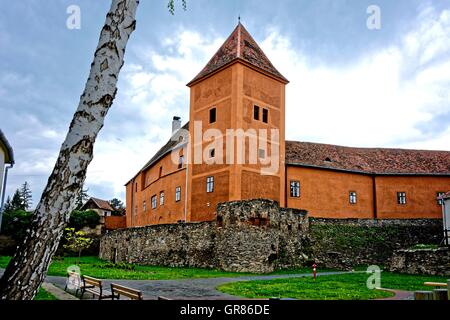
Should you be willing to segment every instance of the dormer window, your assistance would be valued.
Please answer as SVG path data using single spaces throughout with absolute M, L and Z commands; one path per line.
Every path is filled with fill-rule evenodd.
M 267 109 L 263 109 L 262 116 L 262 120 L 264 123 L 268 123 L 268 111 Z
M 216 122 L 216 108 L 213 108 L 209 110 L 209 123 L 211 124 Z
M 331 158 L 327 157 L 326 157 L 324 161 L 327 162 L 332 162 Z
M 254 120 L 259 120 L 259 108 L 260 110 L 259 106 L 255 105 L 254 106 Z

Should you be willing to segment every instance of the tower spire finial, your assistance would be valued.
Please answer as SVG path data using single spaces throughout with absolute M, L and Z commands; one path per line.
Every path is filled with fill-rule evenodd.
M 240 24 L 240 19 L 241 21 L 240 13 L 238 16 L 238 24 Z

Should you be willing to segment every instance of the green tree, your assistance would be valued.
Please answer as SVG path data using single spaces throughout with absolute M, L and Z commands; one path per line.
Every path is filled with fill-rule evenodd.
M 57 249 L 72 211 L 75 207 L 75 201 L 86 179 L 86 171 L 93 158 L 94 144 L 98 135 L 104 124 L 105 118 L 112 105 L 117 93 L 117 83 L 122 66 L 128 41 L 136 26 L 136 13 L 140 0 L 112 0 L 105 22 L 101 30 L 88 78 L 64 140 L 62 144 L 54 167 L 34 213 L 31 228 L 10 261 L 0 281 L 0 300 L 32 300 L 36 294 L 45 277 L 51 260 Z M 174 9 L 174 0 L 169 0 L 169 10 L 173 15 Z M 184 7 L 186 2 L 182 0 Z
M 20 195 L 22 199 L 22 203 L 23 207 L 24 210 L 28 210 L 31 207 L 32 203 L 32 192 L 29 185 L 27 181 L 26 180 L 22 186 L 21 185 L 20 191 Z
M 75 206 L 75 210 L 80 210 L 81 208 L 84 204 L 90 197 L 88 194 L 89 189 L 84 189 L 82 187 L 77 197 L 76 198 Z
M 71 214 L 69 224 L 69 226 L 76 229 L 77 230 L 81 229 L 85 227 L 95 228 L 100 222 L 100 217 L 96 211 L 90 210 L 84 211 L 74 210 Z
M 110 204 L 114 209 L 113 215 L 123 215 L 124 210 L 125 208 L 124 204 L 120 199 L 114 198 L 108 202 L 110 203 Z
M 10 196 L 8 196 L 3 208 L 4 212 L 8 212 L 13 211 L 12 208 L 11 200 Z
M 20 190 L 18 188 L 13 195 L 10 205 L 9 211 L 24 210 L 25 210 L 25 205 L 24 207 L 23 201 Z
M 88 249 L 92 244 L 93 243 L 93 239 L 88 237 L 86 237 L 86 233 L 82 231 L 77 231 L 76 232 L 74 228 L 65 228 L 65 232 L 66 234 L 65 238 L 66 242 L 67 243 L 62 246 L 66 249 L 77 253 L 78 255 L 77 263 L 75 264 L 79 264 L 79 262 L 82 250 Z

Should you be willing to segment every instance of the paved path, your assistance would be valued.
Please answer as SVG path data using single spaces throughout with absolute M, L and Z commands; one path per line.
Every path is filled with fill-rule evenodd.
M 163 296 L 172 299 L 209 300 L 222 299 L 241 299 L 238 297 L 229 295 L 221 292 L 215 289 L 218 285 L 231 282 L 255 280 L 268 280 L 272 279 L 313 276 L 307 272 L 302 274 L 271 275 L 263 276 L 249 276 L 222 278 L 179 279 L 175 280 L 104 280 L 104 284 L 108 287 L 111 282 L 112 282 L 143 291 L 144 299 L 157 299 L 158 296 Z M 47 276 L 46 281 L 52 283 L 60 288 L 64 288 L 66 279 L 67 278 L 54 276 Z M 324 272 L 317 275 L 325 275 L 344 274 L 349 272 Z
M 210 300 L 243 299 L 238 297 L 229 295 L 221 292 L 215 289 L 219 285 L 226 283 L 241 281 L 262 280 L 313 276 L 309 273 L 304 273 L 300 274 L 268 275 L 218 278 L 183 279 L 169 280 L 104 280 L 105 287 L 109 287 L 110 283 L 112 282 L 143 291 L 144 299 L 154 300 L 159 296 L 163 296 L 171 299 L 184 300 Z M 384 299 L 388 300 L 413 300 L 413 292 L 395 290 L 391 290 L 396 296 Z M 66 277 L 54 276 L 47 276 L 46 281 L 64 290 L 66 281 Z M 350 272 L 322 272 L 317 275 L 332 275 L 345 274 Z M 90 299 L 90 297 L 87 293 L 85 298 Z M 0 268 L 0 276 L 4 273 Z

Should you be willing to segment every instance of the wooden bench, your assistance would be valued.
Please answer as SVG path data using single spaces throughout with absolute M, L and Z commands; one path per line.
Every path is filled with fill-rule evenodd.
M 112 300 L 116 299 L 120 299 L 120 296 L 125 296 L 132 300 L 143 300 L 142 292 L 138 290 L 127 287 L 120 285 L 112 283 L 111 286 Z
M 432 282 L 424 282 L 424 285 L 427 286 L 438 287 L 436 288 L 441 287 L 445 287 L 446 289 L 447 285 L 446 283 Z
M 93 297 L 98 296 L 98 300 L 112 298 L 112 293 L 104 289 L 103 288 L 102 280 L 87 276 L 82 276 L 83 283 L 81 288 L 81 292 L 80 299 L 82 298 L 85 292 L 92 293 Z

